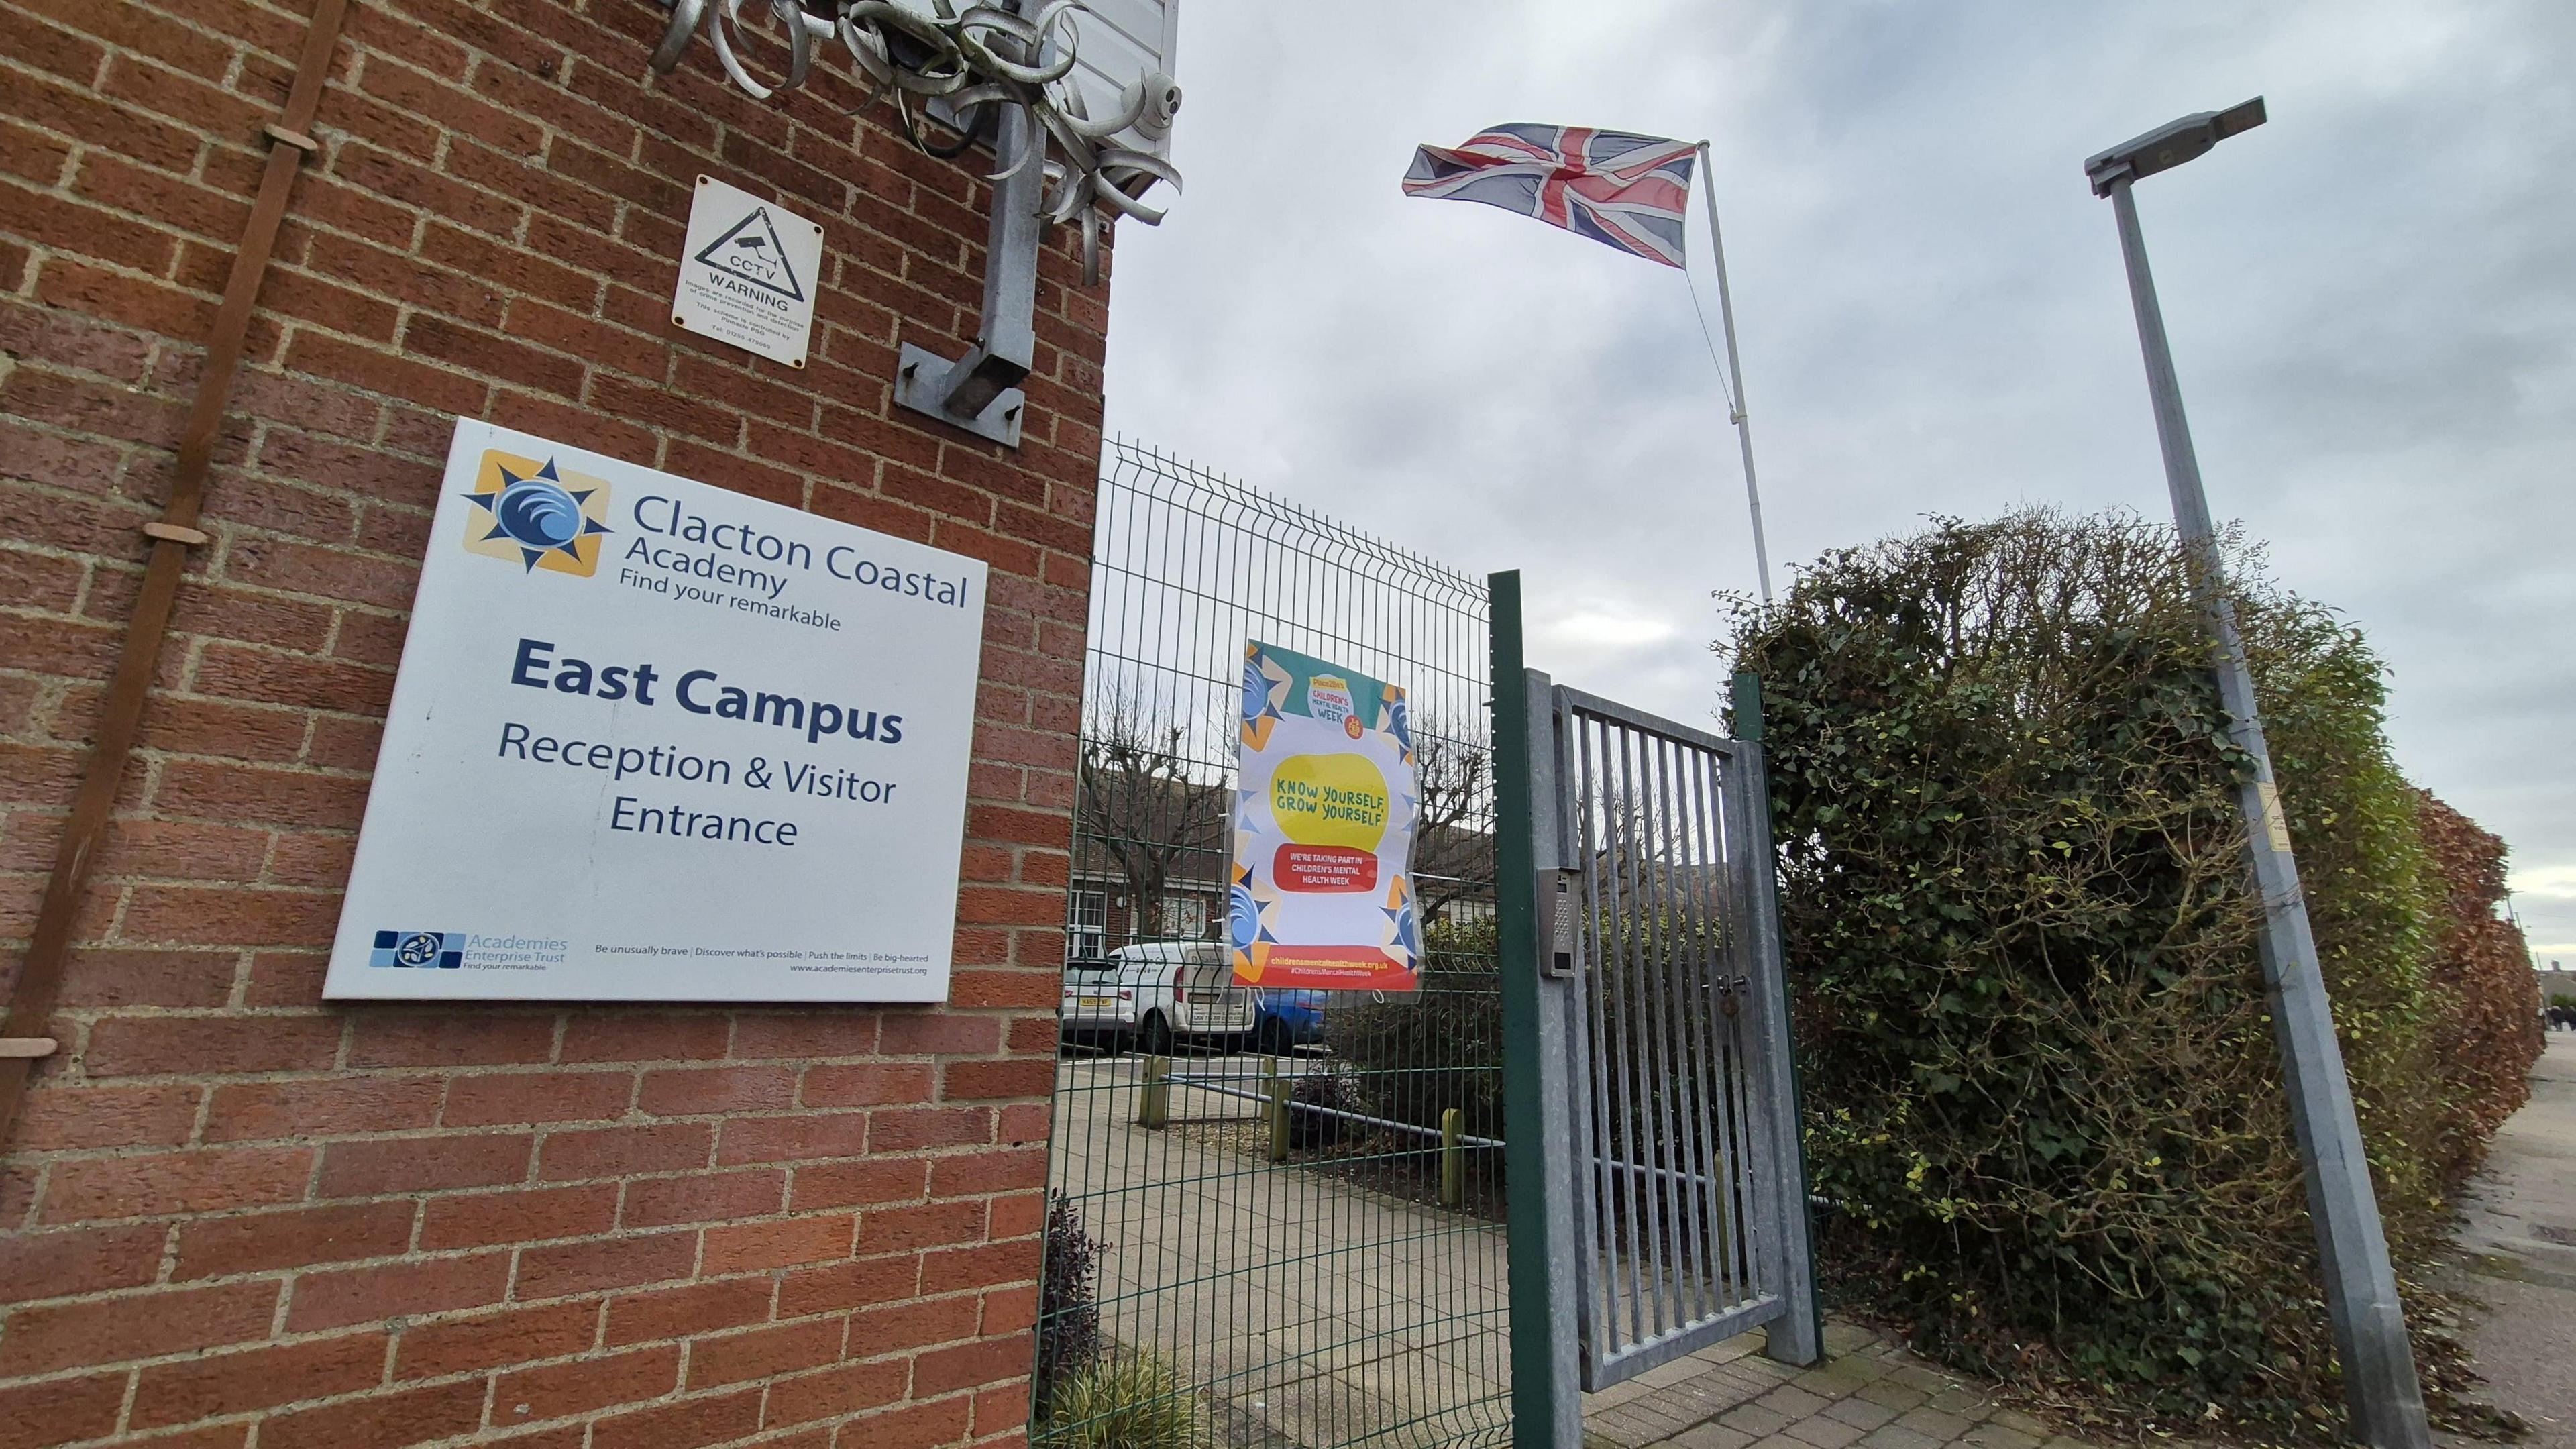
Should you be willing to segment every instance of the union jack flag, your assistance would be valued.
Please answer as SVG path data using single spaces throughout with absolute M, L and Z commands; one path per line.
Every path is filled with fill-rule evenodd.
M 1483 130 L 1455 148 L 1420 146 L 1402 185 L 1406 195 L 1476 201 L 1524 214 L 1677 269 L 1684 266 L 1684 220 L 1695 148 L 1691 143 L 1599 129 L 1514 123 Z

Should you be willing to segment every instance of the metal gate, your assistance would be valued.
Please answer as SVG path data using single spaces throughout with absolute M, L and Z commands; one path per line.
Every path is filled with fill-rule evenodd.
M 1121 442 L 1108 448 L 1099 500 L 1067 923 L 1066 1046 L 1058 1067 L 1049 1180 L 1061 1203 L 1040 1327 L 1037 1442 L 1292 1446 L 1509 1444 L 1509 1258 L 1501 1220 L 1501 1011 L 1494 945 L 1493 775 L 1486 584 L 1249 488 Z M 1123 962 L 1186 955 L 1223 934 L 1243 648 L 1250 638 L 1323 657 L 1409 690 L 1422 806 L 1413 867 L 1426 928 L 1424 989 L 1410 998 L 1334 993 L 1255 1001 L 1251 1031 L 1222 996 L 1180 1008 Z M 1157 1436 L 1118 1414 L 1160 1416 L 1183 1434 Z
M 1560 1402 L 1526 1401 L 1522 1412 L 1553 1420 L 1560 1443 L 1578 1419 L 1563 1405 L 1574 1385 L 1595 1391 L 1753 1327 L 1768 1328 L 1771 1356 L 1803 1365 L 1821 1354 L 1760 744 L 1758 692 L 1739 682 L 1737 740 L 1647 714 L 1524 672 L 1517 739 L 1530 764 L 1526 826 L 1533 893 L 1525 995 L 1514 1001 L 1539 1069 L 1532 1099 L 1545 1154 L 1545 1252 L 1514 1264 L 1545 1283 L 1516 1294 L 1516 1308 L 1546 1313 L 1548 1336 L 1515 1359 L 1523 1373 L 1545 1365 Z M 1497 589 L 1497 616 L 1517 610 Z

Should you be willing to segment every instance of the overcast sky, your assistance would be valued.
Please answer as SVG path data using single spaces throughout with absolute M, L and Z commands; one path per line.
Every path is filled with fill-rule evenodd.
M 1697 721 L 1713 708 L 1715 590 L 1754 586 L 1741 477 L 1712 365 L 1681 274 L 1488 206 L 1403 199 L 1396 185 L 1417 142 L 1451 144 L 1500 121 L 1558 122 L 1713 141 L 1774 570 L 1947 513 L 1979 518 L 2028 502 L 2167 510 L 2110 210 L 2083 183 L 2083 157 L 2178 115 L 2265 94 L 2271 123 L 2140 189 L 2141 210 L 2214 509 L 2268 542 L 2281 579 L 2358 621 L 2392 666 L 2392 733 L 2401 767 L 2510 842 L 2518 905 L 2538 951 L 2576 960 L 2575 491 L 2576 435 L 2576 9 L 2557 0 L 2092 3 L 1387 3 L 1191 1 L 1176 69 L 1187 90 L 1174 149 L 1188 185 L 1161 230 L 1122 227 L 1108 378 L 1110 426 L 1464 568 L 1524 570 L 1536 664 L 1582 686 Z

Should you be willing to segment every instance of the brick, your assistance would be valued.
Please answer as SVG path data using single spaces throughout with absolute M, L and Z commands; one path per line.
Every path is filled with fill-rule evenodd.
M 929 1165 L 917 1159 L 888 1158 L 800 1165 L 796 1168 L 788 1206 L 799 1211 L 839 1206 L 854 1206 L 915 1199 L 923 1196 Z
M 619 1127 L 550 1132 L 540 1153 L 539 1176 L 543 1180 L 563 1181 L 651 1172 L 671 1171 L 704 1165 L 715 1134 L 709 1124 L 670 1123 L 650 1126 Z
M 0 1233 L 0 1302 L 26 1301 L 148 1285 L 157 1275 L 168 1228 L 158 1224 L 137 1224 L 118 1227 Z
M 595 1239 L 522 1251 L 513 1296 L 525 1300 L 630 1287 L 690 1276 L 697 1256 L 697 1233 L 686 1230 Z
M 215 643 L 201 652 L 190 682 L 196 691 L 239 700 L 380 715 L 388 708 L 394 678 L 388 670 L 270 650 Z M 408 569 L 399 568 L 367 574 L 372 562 L 332 550 L 282 540 L 237 538 L 226 561 L 233 577 L 264 586 L 307 591 L 344 590 L 357 595 L 407 593 Z M 354 822 L 341 815 L 328 818 L 303 817 L 277 823 L 354 828 Z M 326 573 L 355 575 L 365 582 L 325 583 L 307 573 L 308 565 Z M 352 782 L 340 781 L 344 792 Z
M 654 1398 L 671 1391 L 678 1385 L 680 1354 L 675 1347 L 655 1347 L 616 1352 L 569 1363 L 526 1369 L 498 1376 L 494 1381 L 493 1416 L 495 1424 L 528 1423 Z
M 255 882 L 268 852 L 268 830 L 250 830 L 224 825 L 197 825 L 187 820 L 119 820 L 108 829 L 108 842 L 98 858 L 98 872 L 116 877 L 164 877 L 192 882 Z
M 9 1316 L 7 1337 L 0 1339 L 0 1375 L 34 1375 L 82 1365 L 104 1365 L 221 1346 L 259 1338 L 267 1334 L 280 1288 L 274 1281 L 131 1294 L 105 1300 L 20 1309 Z
M 581 361 L 511 340 L 499 334 L 462 328 L 430 314 L 417 312 L 403 334 L 405 352 L 446 362 L 469 371 L 567 397 L 579 396 L 585 367 Z
M 982 1336 L 989 1337 L 1007 1333 L 1025 1333 L 1033 1329 L 1039 1317 L 1040 1296 L 1037 1284 L 1024 1282 L 1017 1285 L 983 1293 L 979 1331 Z
M 376 1267 L 301 1275 L 295 1281 L 286 1325 L 289 1332 L 307 1332 L 385 1319 L 397 1315 L 415 1315 L 490 1305 L 503 1299 L 510 1280 L 509 1254 L 494 1252 L 463 1256 L 407 1260 Z
M 398 1380 L 487 1371 L 514 1364 L 579 1354 L 593 1347 L 600 1317 L 597 1302 L 566 1302 L 444 1319 L 405 1330 L 397 1343 L 393 1376 Z
M 1061 955 L 1050 954 L 1047 959 L 1059 964 L 1051 967 L 1032 970 L 992 970 L 958 969 L 951 977 L 951 1003 L 961 1006 L 1032 1009 L 1052 1006 L 1060 1000 Z M 1049 933 L 1051 939 L 1060 939 L 1060 935 Z
M 687 1386 L 690 1391 L 776 1376 L 837 1362 L 842 1356 L 844 1325 L 840 1319 L 817 1319 L 755 1329 L 697 1340 L 690 1349 Z
M 1040 1246 L 1035 1238 L 925 1252 L 922 1264 L 923 1293 L 943 1293 L 1026 1281 L 1035 1276 L 1040 1266 Z
M 17 1150 L 68 1150 L 145 1146 L 175 1146 L 185 1143 L 193 1130 L 202 1088 L 192 1085 L 160 1085 L 144 1087 L 76 1088 L 48 1082 L 27 1096 L 10 1145 Z
M 183 1362 L 147 1367 L 139 1377 L 129 1426 L 139 1429 L 177 1425 L 199 1419 L 263 1409 L 307 1399 L 328 1397 L 373 1386 L 382 1380 L 387 1335 L 380 1331 L 206 1356 Z
M 769 1275 L 758 1276 L 619 1295 L 610 1301 L 604 1342 L 617 1345 L 697 1335 L 764 1320 L 769 1316 L 773 1288 Z
M 481 1380 L 403 1390 L 268 1418 L 260 1427 L 261 1449 L 394 1449 L 471 1432 L 481 1424 L 486 1387 Z
M 848 1212 L 815 1216 L 713 1226 L 704 1230 L 700 1271 L 710 1275 L 782 1268 L 849 1257 L 857 1215 Z
M 440 1196 L 427 1201 L 419 1240 L 423 1251 L 523 1243 L 597 1235 L 609 1231 L 616 1222 L 618 1189 L 612 1184 Z
M 906 1366 L 899 1362 L 846 1365 L 774 1381 L 770 1386 L 765 1423 L 770 1426 L 784 1426 L 849 1415 L 895 1401 L 903 1393 L 907 1377 Z
M 153 801 L 158 808 L 172 814 L 290 826 L 355 829 L 363 810 L 366 783 L 362 780 L 289 771 L 192 762 L 172 762 L 164 767 Z
M 790 1015 L 745 1014 L 736 1020 L 731 1055 L 744 1059 L 856 1056 L 876 1050 L 879 1017 L 872 1011 L 853 1011 L 819 1008 Z
M 327 1144 L 316 1195 L 323 1197 L 356 1197 L 496 1186 L 525 1181 L 533 1139 L 525 1133 L 406 1137 Z
M 398 1131 L 428 1127 L 435 1121 L 442 1087 L 434 1078 L 336 1078 L 324 1080 L 217 1086 L 207 1117 L 206 1140 L 215 1142 Z
M 1047 1148 L 1035 1147 L 939 1158 L 931 1166 L 931 1196 L 948 1197 L 1042 1187 L 1047 1181 Z
M 884 1206 L 870 1208 L 862 1218 L 858 1250 L 872 1254 L 975 1241 L 983 1238 L 986 1212 L 983 1200 L 968 1200 L 912 1206 Z
M 361 1067 L 404 1066 L 481 1066 L 544 1063 L 550 1056 L 555 1024 L 549 1016 L 478 1014 L 451 1012 L 361 1016 L 350 1044 L 350 1065 Z
M 980 1316 L 978 1299 L 962 1296 L 887 1304 L 853 1315 L 846 1355 L 856 1360 L 954 1341 L 971 1335 Z
M 791 1271 L 781 1279 L 778 1292 L 778 1316 L 782 1319 L 882 1304 L 908 1297 L 918 1291 L 920 1261 L 917 1255 L 901 1254 Z
M 284 356 L 287 367 L 321 380 L 345 380 L 366 389 L 435 409 L 469 415 L 480 413 L 489 394 L 489 384 L 464 374 L 427 366 L 369 346 L 305 330 L 295 336 Z
M 390 1256 L 402 1253 L 410 1244 L 415 1208 L 407 1201 L 286 1210 L 191 1222 L 181 1225 L 172 1280 L 177 1281 Z
M 898 1103 L 929 1103 L 935 1086 L 934 1069 L 927 1063 L 905 1062 L 868 1062 L 844 1065 L 814 1067 L 806 1070 L 801 1089 L 801 1102 L 808 1107 L 871 1106 Z
M 872 1449 L 918 1449 L 956 1443 L 970 1432 L 976 1398 L 961 1394 L 930 1402 L 910 1404 L 902 1408 L 873 1415 L 851 1426 L 842 1441 L 856 1445 L 861 1434 Z
M 533 295 L 579 314 L 593 311 L 600 281 L 593 275 L 529 251 L 433 221 L 425 233 L 418 252 L 422 258 L 484 280 L 510 292 Z
M 994 1119 L 990 1109 L 969 1107 L 936 1107 L 881 1110 L 871 1114 L 876 1151 L 889 1152 L 988 1144 L 992 1142 Z
M 1052 1055 L 1035 1060 L 950 1062 L 942 1071 L 942 1097 L 952 1100 L 1047 1097 L 1053 1089 L 1057 1066 Z
M 1014 1147 L 1047 1142 L 1051 1136 L 1053 1108 L 1051 1103 L 1026 1103 L 1003 1108 L 997 1115 L 997 1140 L 1006 1146 Z
M 778 1212 L 785 1201 L 786 1173 L 773 1169 L 639 1179 L 626 1184 L 620 1221 L 627 1227 L 653 1227 L 763 1215 Z
M 1030 1365 L 1030 1349 L 1024 1337 L 1014 1336 L 921 1353 L 913 1363 L 913 1393 L 924 1397 L 1027 1375 Z
M 303 1198 L 314 1154 L 306 1148 L 238 1148 L 183 1151 L 64 1162 L 54 1169 L 45 1192 L 42 1220 L 48 1223 L 212 1211 L 291 1202 Z
M 332 939 L 341 903 L 337 893 L 292 890 L 159 886 L 131 887 L 121 931 L 137 941 L 245 945 L 325 945 Z
M 978 1389 L 972 1396 L 975 1431 L 979 1436 L 1005 1434 L 1022 1429 L 1027 1424 L 1031 1405 L 1030 1385 L 1022 1381 Z
M 796 1076 L 787 1067 L 723 1067 L 653 1071 L 645 1075 L 638 1096 L 639 1110 L 656 1115 L 673 1116 L 781 1110 L 796 1105 Z
M 599 1420 L 590 1440 L 592 1449 L 684 1449 L 733 1441 L 758 1429 L 761 1417 L 761 1393 L 755 1390 L 692 1399 Z
M 723 1121 L 716 1159 L 721 1165 L 859 1156 L 868 1150 L 869 1121 L 866 1112 L 810 1113 L 795 1116 L 734 1118 Z
M 1002 1023 L 992 1016 L 934 1012 L 889 1011 L 885 1016 L 880 1029 L 879 1050 L 886 1055 L 923 1054 L 989 1054 L 1000 1049 Z
M 174 239 L 150 227 L 88 204 L 0 181 L 0 214 L 10 215 L 12 232 L 28 239 L 72 253 L 155 274 L 165 271 L 177 251 Z
M 115 1428 L 125 1395 L 125 1374 L 117 1373 L 0 1387 L 0 1449 L 35 1449 L 107 1436 Z
M 1046 1200 L 1043 1192 L 1030 1191 L 989 1197 L 987 1237 L 996 1241 L 1034 1235 L 1042 1231 L 1046 1212 Z
M 665 1016 L 591 1012 L 573 1015 L 563 1027 L 562 1062 L 645 1062 L 710 1059 L 724 1056 L 730 1031 L 728 1020 L 718 1015 Z
M 458 1078 L 450 1085 L 440 1121 L 452 1127 L 606 1119 L 624 1115 L 633 1089 L 633 1077 L 623 1072 L 532 1072 L 496 1074 Z

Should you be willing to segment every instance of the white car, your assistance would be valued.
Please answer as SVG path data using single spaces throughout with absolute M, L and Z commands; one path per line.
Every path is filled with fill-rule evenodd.
M 1117 1050 L 1130 1044 L 1149 1055 L 1170 1055 L 1181 1044 L 1237 1051 L 1256 1027 L 1256 992 L 1233 984 L 1228 950 L 1219 942 L 1148 942 L 1120 948 L 1108 958 L 1075 959 L 1066 967 L 1060 1007 L 1060 1030 L 1063 1037 L 1104 1043 Z

